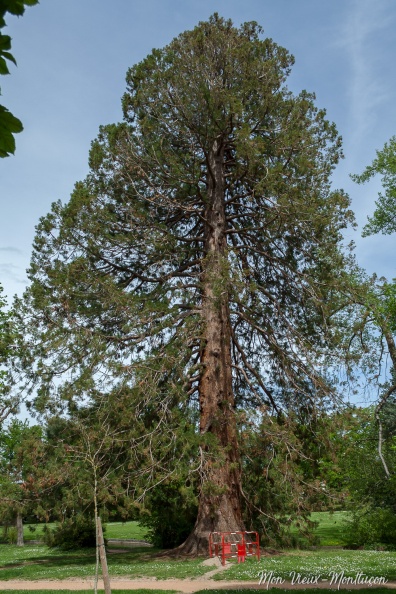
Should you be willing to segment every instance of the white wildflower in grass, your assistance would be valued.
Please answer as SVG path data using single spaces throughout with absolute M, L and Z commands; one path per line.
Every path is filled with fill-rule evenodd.
M 273 557 L 263 557 L 258 563 L 256 559 L 248 558 L 245 563 L 236 564 L 212 577 L 217 580 L 231 579 L 255 581 L 261 571 L 273 571 L 275 575 L 287 580 L 291 580 L 291 572 L 300 573 L 302 577 L 316 575 L 327 578 L 333 573 L 343 572 L 346 577 L 355 576 L 358 571 L 370 576 L 382 576 L 390 580 L 396 579 L 396 552 L 360 551 L 350 551 L 342 550 L 318 551 L 289 551 Z M 64 579 L 72 577 L 93 577 L 95 569 L 95 550 L 62 551 L 41 546 L 33 546 L 19 547 L 0 544 L 0 580 L 21 579 Z M 128 553 L 108 556 L 109 569 L 112 576 L 155 577 L 159 579 L 199 577 L 209 570 L 202 564 L 202 559 L 181 561 L 175 560 L 160 560 L 149 556 L 149 551 L 143 555 L 132 551 Z
M 303 577 L 308 577 L 314 575 L 319 575 L 323 578 L 329 579 L 333 573 L 340 573 L 344 571 L 344 575 L 353 577 L 360 572 L 367 575 L 383 577 L 389 579 L 396 579 L 396 552 L 364 551 L 346 551 L 341 552 L 335 551 L 312 551 L 307 555 L 307 551 L 282 554 L 278 557 L 264 557 L 258 562 L 254 559 L 248 559 L 242 564 L 234 564 L 226 571 L 213 576 L 215 580 L 233 579 L 250 580 L 255 580 L 260 572 L 273 572 L 277 576 L 284 579 L 290 580 L 293 572 L 299 573 Z

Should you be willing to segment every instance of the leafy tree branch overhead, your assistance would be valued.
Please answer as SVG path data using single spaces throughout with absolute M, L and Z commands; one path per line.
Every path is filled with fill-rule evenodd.
M 6 13 L 18 16 L 22 16 L 25 11 L 25 6 L 32 6 L 38 3 L 38 0 L 0 0 L 0 75 L 5 75 L 9 74 L 8 62 L 13 62 L 16 66 L 16 61 L 11 51 L 11 37 L 4 34 L 1 30 L 6 26 L 5 17 Z M 4 106 L 0 104 L 0 157 L 6 157 L 15 153 L 15 141 L 14 134 L 21 132 L 23 128 L 22 122 L 16 117 Z

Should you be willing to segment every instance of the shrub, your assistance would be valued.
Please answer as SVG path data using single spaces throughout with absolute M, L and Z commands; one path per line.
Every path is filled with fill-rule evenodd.
M 344 534 L 347 546 L 355 548 L 360 547 L 379 549 L 385 545 L 385 548 L 393 548 L 396 544 L 396 515 L 390 508 L 377 508 L 368 506 L 358 511 L 357 509 L 353 514 L 351 520 L 347 520 Z
M 180 545 L 187 537 L 193 529 L 197 512 L 197 508 L 196 499 L 192 489 L 181 484 L 176 481 L 160 485 L 152 490 L 146 503 L 147 509 L 141 512 L 141 516 L 140 523 L 149 529 L 148 533 L 150 542 L 156 546 L 162 548 L 171 548 Z
M 8 544 L 16 544 L 17 540 L 17 531 L 15 527 L 11 526 L 4 526 L 3 529 L 2 541 L 7 543 Z
M 96 533 L 94 521 L 81 515 L 70 518 L 68 518 L 61 524 L 52 529 L 47 527 L 44 528 L 44 541 L 46 545 L 52 548 L 57 547 L 67 550 L 78 548 L 92 547 L 96 547 Z

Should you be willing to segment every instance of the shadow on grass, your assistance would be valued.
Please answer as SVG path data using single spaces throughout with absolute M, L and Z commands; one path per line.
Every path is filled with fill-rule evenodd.
M 90 578 L 95 574 L 96 550 L 92 549 L 69 551 L 63 551 L 59 549 L 48 549 L 48 552 L 42 549 L 35 552 L 26 550 L 26 554 L 22 551 L 18 551 L 18 559 L 11 558 L 13 551 L 9 551 L 9 557 L 0 562 L 0 583 L 7 580 L 20 579 L 36 580 L 47 579 Z M 208 568 L 200 567 L 201 560 L 185 563 L 178 561 L 168 561 L 155 558 L 157 549 L 150 549 L 149 555 L 146 547 L 136 547 L 132 550 L 116 552 L 108 555 L 109 572 L 115 577 L 129 576 L 134 577 L 153 576 L 159 579 L 193 577 L 201 575 L 206 572 Z

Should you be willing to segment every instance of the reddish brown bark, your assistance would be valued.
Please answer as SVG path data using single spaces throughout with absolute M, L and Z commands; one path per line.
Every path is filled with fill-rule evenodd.
M 220 140 L 216 140 L 209 158 L 208 189 L 208 202 L 205 212 L 205 259 L 203 265 L 203 301 L 202 305 L 203 331 L 201 357 L 202 372 L 199 384 L 200 418 L 200 431 L 202 435 L 209 433 L 216 437 L 217 444 L 211 452 L 207 446 L 203 448 L 203 473 L 204 479 L 201 487 L 197 520 L 193 531 L 181 548 L 184 553 L 207 553 L 209 533 L 213 531 L 235 531 L 244 529 L 241 510 L 241 477 L 232 381 L 231 352 L 231 326 L 228 302 L 228 287 L 226 270 L 227 260 L 224 166 L 224 148 Z

